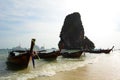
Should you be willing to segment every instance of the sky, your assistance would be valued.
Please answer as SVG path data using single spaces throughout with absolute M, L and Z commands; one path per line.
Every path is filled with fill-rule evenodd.
M 82 23 L 85 31 L 85 36 L 87 36 L 90 40 L 94 42 L 96 48 L 110 48 L 114 45 L 116 49 L 120 49 L 120 4 L 119 6 L 120 1 L 118 0 L 0 0 L 0 48 L 11 48 L 20 45 L 23 47 L 30 47 L 30 43 L 32 38 L 36 38 L 36 43 L 39 47 L 43 46 L 46 48 L 58 48 L 58 43 L 60 39 L 59 37 L 61 29 L 63 25 L 64 20 L 67 15 L 72 13 L 75 12 L 79 12 L 81 16 Z

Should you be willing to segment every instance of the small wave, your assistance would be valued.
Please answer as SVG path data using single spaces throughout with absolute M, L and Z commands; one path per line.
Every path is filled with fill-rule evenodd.
M 4 77 L 0 78 L 0 80 L 2 79 L 3 80 L 25 80 L 34 78 L 39 77 L 48 76 L 52 76 L 56 74 L 58 72 L 64 71 L 68 71 L 79 68 L 79 67 L 83 67 L 87 64 L 91 63 L 95 63 L 98 59 L 96 55 L 90 55 L 92 54 L 88 55 L 87 53 L 86 57 L 82 57 L 79 59 L 68 59 L 60 57 L 58 58 L 56 62 L 47 62 L 49 63 L 45 62 L 37 61 L 37 65 L 35 69 L 31 68 L 29 72 L 19 72 L 15 74 L 10 75 L 12 76 Z

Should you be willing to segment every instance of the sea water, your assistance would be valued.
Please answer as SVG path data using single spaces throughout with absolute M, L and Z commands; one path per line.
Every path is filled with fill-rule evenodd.
M 81 57 L 76 59 L 64 58 L 62 56 L 58 56 L 56 60 L 49 61 L 49 60 L 40 59 L 36 59 L 35 62 L 35 68 L 32 67 L 32 62 L 30 62 L 28 68 L 23 70 L 15 71 L 14 71 L 7 69 L 6 60 L 7 62 L 8 51 L 6 50 L 0 50 L 0 80 L 33 80 L 31 79 L 35 80 L 37 78 L 39 80 L 39 79 L 43 80 L 40 78 L 43 77 L 45 78 L 53 76 L 60 72 L 70 71 L 73 70 L 84 67 L 89 64 L 93 64 L 97 62 L 103 55 L 106 55 L 102 53 L 103 54 L 96 54 L 84 53 L 86 54 L 81 56 Z M 118 53 L 120 52 L 115 52 Z M 107 55 L 109 55 L 108 53 Z

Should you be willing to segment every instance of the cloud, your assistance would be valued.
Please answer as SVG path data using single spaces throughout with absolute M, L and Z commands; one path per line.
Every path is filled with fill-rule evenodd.
M 43 15 L 53 12 L 53 13 L 60 10 L 60 9 L 61 5 L 57 4 L 61 2 L 59 1 L 55 1 L 57 0 L 51 1 L 45 0 L 47 1 L 41 0 L 19 0 L 21 1 L 17 0 L 8 0 L 8 2 L 3 1 L 0 3 L 4 5 L 1 5 L 1 8 L 3 12 L 2 11 L 1 15 L 12 16 L 23 17 L 30 16 L 34 16 L 41 17 L 39 16 Z M 59 10 L 57 10 L 58 8 Z M 10 13 L 7 13 L 8 12 Z
M 82 17 L 82 21 L 85 29 L 86 37 L 87 35 L 94 39 L 94 37 L 98 37 L 97 38 L 102 36 L 101 34 L 105 34 L 104 36 L 106 36 L 110 34 L 116 30 L 120 31 L 119 25 L 120 20 L 119 19 L 120 17 L 118 17 L 120 12 L 119 7 L 119 0 L 51 0 L 53 1 L 47 0 L 0 0 L 0 37 L 4 38 L 2 41 L 8 37 L 7 39 L 12 38 L 14 38 L 10 40 L 16 39 L 14 40 L 19 41 L 19 39 L 24 40 L 25 37 L 26 41 L 23 41 L 27 43 L 27 40 L 35 36 L 39 41 L 43 43 L 47 43 L 51 45 L 53 45 L 46 41 L 50 40 L 52 42 L 50 43 L 56 44 L 57 40 L 58 40 L 60 31 L 62 27 L 66 15 L 67 15 L 73 12 L 80 12 L 80 13 Z M 6 40 L 5 44 L 7 42 Z M 11 42 L 9 41 L 8 41 L 9 43 Z

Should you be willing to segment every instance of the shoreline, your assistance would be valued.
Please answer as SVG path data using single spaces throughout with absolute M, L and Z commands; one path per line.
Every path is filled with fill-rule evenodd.
M 103 54 L 103 56 L 99 58 L 99 60 L 98 61 L 94 63 L 90 63 L 84 66 L 85 67 L 79 67 L 81 68 L 74 69 L 70 71 L 65 71 L 59 72 L 52 76 L 47 77 L 43 76 L 45 77 L 39 77 L 32 79 L 28 79 L 31 80 L 119 80 L 120 78 L 120 73 L 119 75 L 120 71 L 119 72 L 120 68 L 120 56 L 119 52 L 117 56 L 115 53 L 110 53 L 112 54 Z

